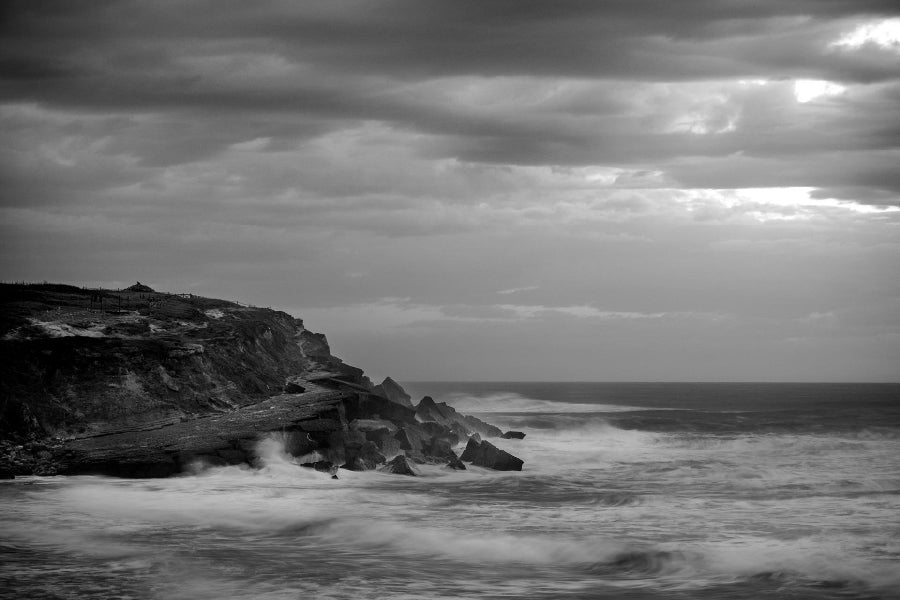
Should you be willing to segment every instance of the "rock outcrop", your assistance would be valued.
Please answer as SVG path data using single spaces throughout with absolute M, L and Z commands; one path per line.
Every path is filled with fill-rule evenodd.
M 460 460 L 470 462 L 475 465 L 497 470 L 510 471 L 521 471 L 523 465 L 523 461 L 505 451 L 498 448 L 489 442 L 485 441 L 478 442 L 470 438 Z
M 381 469 L 415 475 L 414 462 L 464 467 L 453 448 L 471 435 L 500 436 L 501 430 L 427 397 L 414 408 L 407 393 L 390 378 L 375 387 L 361 371 L 333 356 L 324 335 L 307 331 L 302 321 L 278 311 L 189 295 L 164 294 L 141 288 L 122 291 L 88 290 L 62 285 L 0 285 L 0 473 L 5 475 L 93 473 L 135 477 L 162 477 L 185 471 L 197 462 L 214 465 L 254 463 L 258 442 L 274 435 L 298 462 L 333 473 L 338 465 L 351 470 Z M 474 464 L 496 463 L 506 468 L 512 461 L 484 458 Z
M 505 431 L 500 437 L 504 439 L 524 439 L 526 434 L 522 432 L 518 431 Z
M 378 469 L 381 471 L 394 474 L 412 476 L 419 476 L 420 472 L 406 456 L 402 455 L 399 455 Z
M 409 408 L 413 408 L 410 395 L 397 383 L 388 376 L 382 383 L 376 386 L 373 391 L 378 394 L 396 403 Z

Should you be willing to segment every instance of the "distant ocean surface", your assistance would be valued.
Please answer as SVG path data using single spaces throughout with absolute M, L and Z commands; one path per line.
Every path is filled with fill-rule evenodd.
M 216 468 L 168 480 L 119 480 L 99 477 L 25 478 L 0 483 L 0 598 L 118 598 L 201 599 L 400 598 L 881 599 L 900 598 L 900 384 L 819 384 L 404 383 L 416 402 L 425 394 L 504 428 L 525 431 L 526 439 L 495 442 L 526 461 L 523 472 L 501 473 L 475 467 L 460 473 L 426 466 L 423 478 L 342 471 L 339 480 L 296 466 L 274 438 L 260 445 L 261 469 Z

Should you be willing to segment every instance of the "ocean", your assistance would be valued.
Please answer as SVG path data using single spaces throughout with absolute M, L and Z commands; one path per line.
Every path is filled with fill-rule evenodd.
M 524 440 L 495 440 L 496 444 L 526 461 L 522 472 L 496 472 L 475 467 L 459 472 L 426 466 L 420 479 L 370 472 L 341 472 L 339 480 L 295 465 L 274 436 L 259 445 L 260 468 L 220 467 L 165 480 L 126 480 L 98 477 L 28 477 L 0 483 L 0 598 L 183 599 L 429 598 L 830 599 L 900 599 L 900 384 L 650 384 L 510 383 L 404 383 L 416 400 L 426 394 L 503 428 L 526 432 Z

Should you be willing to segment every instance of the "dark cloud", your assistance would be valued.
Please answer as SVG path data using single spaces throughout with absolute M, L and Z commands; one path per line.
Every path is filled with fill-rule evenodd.
M 887 373 L 885 356 L 898 356 L 896 325 L 900 274 L 895 230 L 900 204 L 900 63 L 897 45 L 834 44 L 857 27 L 900 14 L 895 0 L 642 1 L 416 0 L 318 2 L 211 0 L 176 1 L 9 1 L 0 7 L 0 269 L 7 278 L 55 279 L 80 283 L 151 281 L 158 286 L 295 309 L 363 366 L 401 377 L 389 364 L 406 365 L 419 377 L 535 377 L 530 365 L 552 366 L 554 378 L 762 377 L 775 356 L 786 365 L 772 376 L 790 377 L 790 357 L 806 352 L 795 377 L 831 376 L 847 351 L 871 373 Z

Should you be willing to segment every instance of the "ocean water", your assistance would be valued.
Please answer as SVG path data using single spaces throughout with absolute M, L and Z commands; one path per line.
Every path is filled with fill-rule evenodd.
M 343 471 L 339 480 L 296 466 L 274 437 L 259 444 L 260 468 L 214 468 L 167 480 L 120 480 L 97 477 L 24 478 L 0 483 L 0 598 L 158 598 L 162 599 L 449 598 L 851 599 L 900 598 L 900 385 L 491 383 L 485 384 L 407 384 L 417 398 L 425 393 L 500 426 L 527 432 L 525 440 L 498 440 L 497 444 L 525 460 L 523 472 L 499 473 L 475 467 L 461 473 L 428 466 L 420 478 Z

